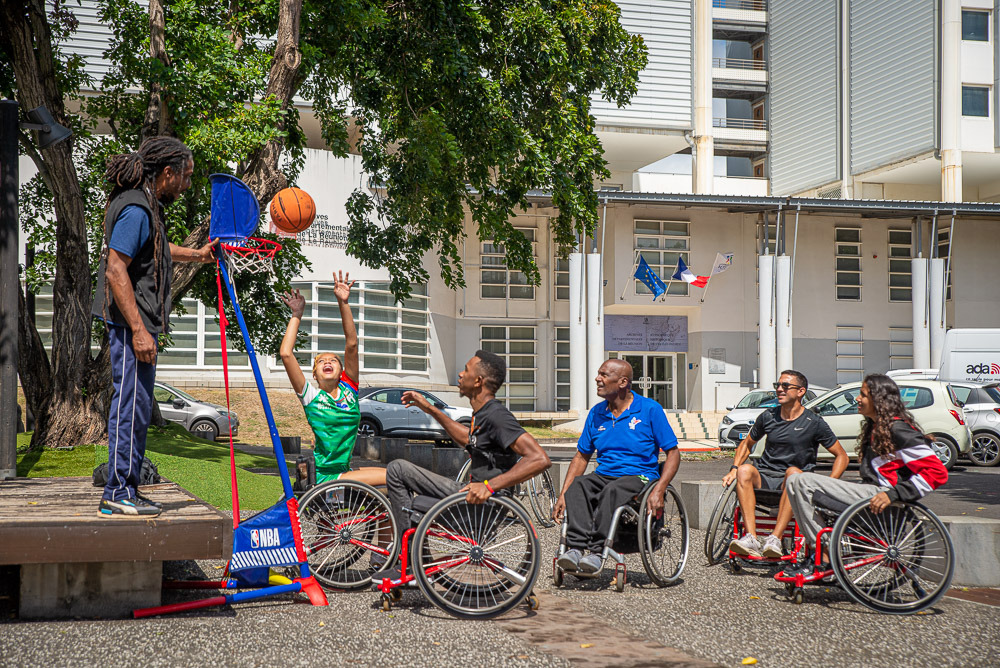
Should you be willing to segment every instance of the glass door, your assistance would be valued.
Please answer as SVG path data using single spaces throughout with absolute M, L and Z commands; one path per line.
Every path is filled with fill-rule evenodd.
M 674 410 L 683 409 L 686 405 L 683 380 L 679 384 L 674 380 L 679 377 L 683 378 L 684 371 L 683 366 L 684 362 L 683 355 L 644 353 L 629 353 L 617 355 L 612 352 L 612 357 L 619 357 L 631 365 L 633 372 L 633 391 L 656 401 L 666 410 Z

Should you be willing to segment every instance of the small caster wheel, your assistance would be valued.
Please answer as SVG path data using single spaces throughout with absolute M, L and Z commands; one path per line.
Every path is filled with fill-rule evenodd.
M 563 583 L 564 579 L 564 573 L 559 567 L 554 565 L 553 568 L 553 583 L 555 587 L 561 587 Z
M 391 589 L 389 595 L 391 602 L 399 602 L 402 598 L 402 591 L 399 589 Z
M 792 603 L 798 605 L 802 604 L 804 600 L 804 592 L 802 588 L 794 588 L 792 595 Z
M 383 611 L 388 612 L 392 609 L 392 603 L 390 595 L 386 594 L 382 594 L 382 607 Z
M 788 582 L 785 583 L 785 588 L 786 594 L 790 597 L 793 595 L 795 587 L 794 583 Z
M 527 604 L 530 610 L 535 611 L 539 609 L 540 603 L 536 595 L 532 594 L 527 597 Z
M 619 572 L 615 578 L 615 588 L 617 592 L 623 592 L 625 588 L 626 576 L 625 572 Z
M 738 559 L 732 558 L 729 562 L 730 569 L 733 574 L 738 574 L 742 572 L 743 568 L 742 562 Z

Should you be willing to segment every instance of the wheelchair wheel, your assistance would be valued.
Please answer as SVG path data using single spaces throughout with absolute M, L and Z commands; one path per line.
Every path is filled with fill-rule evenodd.
M 465 462 L 455 478 L 456 482 L 463 486 L 469 484 L 471 480 L 471 458 Z
M 840 584 L 855 601 L 880 612 L 894 614 L 911 614 L 929 607 L 938 601 L 948 589 L 954 572 L 954 548 L 947 530 L 934 513 L 919 503 L 894 503 L 877 516 L 870 512 L 868 499 L 850 506 L 838 519 L 831 534 L 831 561 L 834 572 Z
M 681 575 L 688 555 L 689 539 L 688 519 L 680 496 L 672 487 L 668 485 L 664 498 L 663 515 L 659 520 L 649 513 L 647 507 L 647 499 L 655 487 L 651 486 L 640 499 L 640 511 L 643 517 L 639 527 L 639 549 L 643 564 L 651 580 L 661 588 L 675 583 Z
M 369 585 L 373 574 L 392 564 L 397 556 L 398 546 L 394 540 L 396 533 L 396 523 L 387 498 L 373 487 L 356 481 L 345 480 L 330 482 L 316 486 L 304 495 L 299 503 L 299 514 L 303 541 L 311 572 L 322 585 L 333 588 L 358 589 Z
M 705 538 L 705 552 L 709 565 L 714 565 L 722 562 L 728 554 L 728 548 L 733 536 L 733 523 L 738 501 L 735 491 L 736 487 L 735 482 L 724 489 L 712 512 Z
M 505 613 L 519 604 L 531 593 L 538 574 L 540 555 L 540 545 L 534 528 L 526 512 L 517 502 L 503 496 L 493 496 L 483 505 L 470 505 L 465 502 L 466 494 L 460 493 L 448 497 L 436 505 L 424 516 L 415 533 L 415 556 L 414 575 L 419 588 L 431 603 L 456 617 L 470 619 L 490 618 Z
M 548 528 L 555 526 L 552 515 L 557 499 L 557 494 L 549 471 L 545 470 L 530 480 L 521 484 L 527 488 L 528 499 L 538 524 L 543 527 Z

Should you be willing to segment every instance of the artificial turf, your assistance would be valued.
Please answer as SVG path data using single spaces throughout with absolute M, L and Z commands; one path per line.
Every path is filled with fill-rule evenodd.
M 180 426 L 171 424 L 163 428 L 150 428 L 147 437 L 147 457 L 156 464 L 160 475 L 219 509 L 231 509 L 229 450 L 228 444 L 211 442 L 193 437 Z M 54 477 L 91 476 L 96 465 L 107 461 L 107 446 L 90 444 L 63 450 L 49 449 L 39 452 L 18 453 L 17 475 L 24 477 Z M 281 480 L 276 476 L 260 474 L 245 470 L 252 468 L 276 469 L 277 463 L 273 456 L 260 456 L 236 451 L 237 482 L 240 493 L 240 507 L 244 510 L 262 510 L 274 504 L 282 494 Z M 18 451 L 26 449 L 31 434 L 19 434 L 18 439 Z

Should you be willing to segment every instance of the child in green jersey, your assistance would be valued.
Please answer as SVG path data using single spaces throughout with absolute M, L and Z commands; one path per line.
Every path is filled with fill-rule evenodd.
M 280 355 L 288 377 L 303 406 L 307 420 L 315 436 L 314 452 L 317 483 L 340 479 L 352 479 L 374 486 L 385 485 L 385 470 L 377 467 L 365 467 L 351 471 L 350 464 L 360 419 L 358 400 L 358 379 L 359 365 L 357 332 L 348 301 L 353 284 L 346 273 L 334 272 L 334 293 L 338 301 L 345 338 L 343 361 L 334 353 L 321 353 L 314 359 L 312 383 L 307 381 L 294 354 L 295 343 L 306 301 L 298 290 L 285 294 L 282 299 L 292 312 L 280 349 Z

